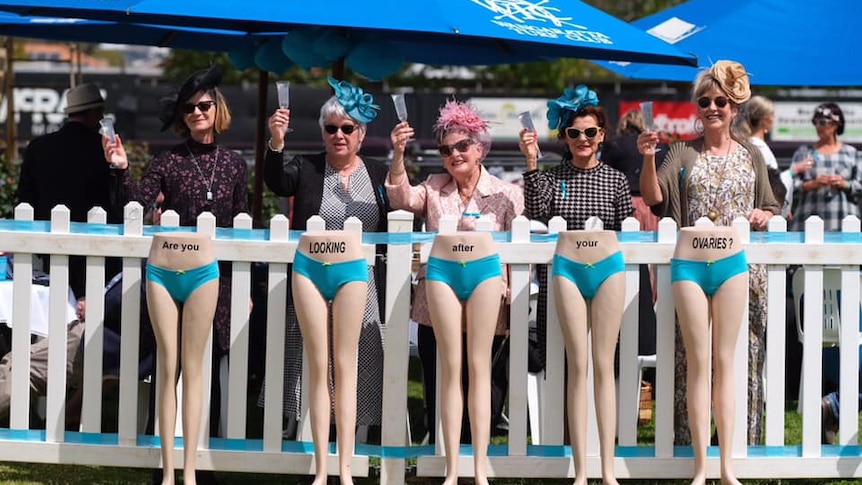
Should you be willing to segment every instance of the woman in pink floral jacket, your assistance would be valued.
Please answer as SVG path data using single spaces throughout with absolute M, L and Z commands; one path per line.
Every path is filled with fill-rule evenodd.
M 413 137 L 414 131 L 406 121 L 396 125 L 391 134 L 391 139 L 394 149 L 393 159 L 385 185 L 391 208 L 409 211 L 424 219 L 426 231 L 438 231 L 441 217 L 445 215 L 459 215 L 458 231 L 474 231 L 478 218 L 482 216 L 492 218 L 495 231 L 509 231 L 514 218 L 524 211 L 523 189 L 488 173 L 482 163 L 491 146 L 488 123 L 478 115 L 477 110 L 469 103 L 450 100 L 442 107 L 434 127 L 439 150 L 446 173 L 430 175 L 425 181 L 416 186 L 411 186 L 405 171 L 404 156 L 407 141 Z M 411 318 L 419 324 L 419 351 L 422 362 L 426 393 L 425 397 L 430 439 L 434 441 L 434 395 L 436 347 L 425 295 L 425 266 L 418 273 L 418 284 L 413 296 Z M 492 384 L 492 416 L 498 416 L 505 398 L 506 386 L 498 386 L 496 378 Z M 497 329 L 497 335 L 505 335 L 508 321 L 508 284 L 500 300 L 504 307 Z M 502 344 L 503 338 L 495 339 L 495 355 L 497 346 Z M 462 436 L 462 442 L 468 440 Z

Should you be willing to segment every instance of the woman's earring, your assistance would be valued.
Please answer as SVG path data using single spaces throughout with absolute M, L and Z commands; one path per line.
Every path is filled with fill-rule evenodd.
M 696 118 L 693 123 L 693 132 L 699 135 L 702 135 L 704 132 L 703 122 L 698 118 Z

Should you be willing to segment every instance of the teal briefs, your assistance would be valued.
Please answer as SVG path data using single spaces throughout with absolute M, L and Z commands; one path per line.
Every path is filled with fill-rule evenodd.
M 185 270 L 170 269 L 159 267 L 148 262 L 146 265 L 148 281 L 158 284 L 166 289 L 169 295 L 176 301 L 184 303 L 194 291 L 204 284 L 214 279 L 218 279 L 220 275 L 218 261 L 212 261 L 212 262 L 200 267 Z
M 733 255 L 714 261 L 695 261 L 679 259 L 671 259 L 671 282 L 682 281 L 691 281 L 699 285 L 707 296 L 713 296 L 723 283 L 732 277 L 742 273 L 748 271 L 747 259 L 743 250 Z
M 618 251 L 595 263 L 582 263 L 574 261 L 557 254 L 553 256 L 552 276 L 560 276 L 572 281 L 578 288 L 585 299 L 590 300 L 594 298 L 599 288 L 606 279 L 615 274 L 625 271 L 625 265 L 622 253 Z
M 303 275 L 313 283 L 325 300 L 329 301 L 334 300 L 339 289 L 345 284 L 356 281 L 368 282 L 368 265 L 365 259 L 335 262 L 321 262 L 313 259 L 298 250 L 294 255 L 293 272 Z
M 498 276 L 502 276 L 502 267 L 498 253 L 475 260 L 469 261 L 454 261 L 433 257 L 427 258 L 426 281 L 438 281 L 446 284 L 454 291 L 459 300 L 463 302 L 468 300 L 477 286 L 486 280 Z

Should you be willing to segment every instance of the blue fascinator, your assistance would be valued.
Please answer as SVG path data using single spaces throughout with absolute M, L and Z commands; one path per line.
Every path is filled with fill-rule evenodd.
M 599 102 L 597 94 L 586 86 L 582 84 L 573 89 L 569 88 L 565 88 L 563 96 L 547 102 L 548 109 L 547 116 L 549 129 L 554 130 L 565 124 L 571 114 L 576 113 L 585 107 L 590 106 L 597 106 Z
M 338 81 L 332 77 L 328 77 L 328 81 L 333 90 L 338 101 L 350 117 L 362 123 L 368 123 L 377 117 L 380 106 L 373 104 L 372 94 L 364 93 L 361 88 L 356 87 L 345 81 Z

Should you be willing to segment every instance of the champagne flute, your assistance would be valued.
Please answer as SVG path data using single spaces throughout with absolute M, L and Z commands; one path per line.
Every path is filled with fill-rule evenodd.
M 526 129 L 531 132 L 536 132 L 534 124 L 531 115 L 530 111 L 525 111 L 518 114 L 518 118 L 520 122 L 522 128 Z M 538 147 L 538 139 L 537 142 L 537 159 L 541 158 L 542 156 L 540 149 Z
M 408 119 L 408 114 L 406 105 L 405 94 L 403 93 L 396 93 L 391 95 L 393 101 L 397 116 L 400 122 L 406 122 Z M 413 140 L 409 139 L 408 142 Z
M 117 141 L 115 141 L 116 135 L 113 120 L 110 118 L 102 118 L 99 122 L 101 127 L 100 132 L 109 139 L 109 146 L 113 147 Z M 116 152 L 111 156 L 110 165 L 113 167 L 117 166 L 119 156 Z
M 278 104 L 280 109 L 289 109 L 290 105 L 290 81 L 277 81 L 276 84 L 278 100 Z M 287 126 L 286 133 L 293 132 L 293 129 Z
M 408 118 L 405 96 L 405 93 L 397 93 L 391 95 L 395 108 L 398 119 L 402 122 L 406 122 Z
M 656 131 L 654 120 L 653 101 L 648 101 L 646 102 L 642 102 L 639 104 L 644 122 L 644 127 L 645 131 L 652 132 Z M 661 150 L 654 145 L 652 148 L 653 155 Z
M 109 139 L 109 145 L 113 146 L 115 142 L 115 131 L 114 127 L 113 120 L 109 118 L 102 118 L 99 122 L 101 127 L 100 132 Z

